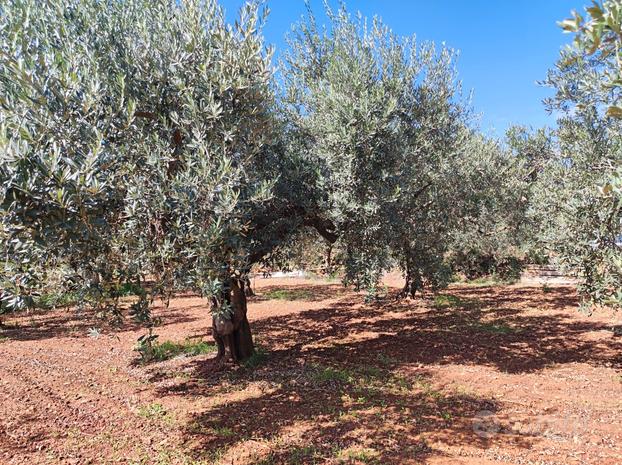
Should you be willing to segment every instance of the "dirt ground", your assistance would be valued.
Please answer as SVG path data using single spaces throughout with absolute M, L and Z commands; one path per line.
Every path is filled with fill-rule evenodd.
M 143 366 L 133 348 L 142 330 L 129 324 L 118 330 L 103 328 L 99 336 L 89 328 L 102 326 L 93 316 L 62 310 L 7 319 L 0 335 L 0 464 L 328 464 L 556 464 L 622 464 L 622 337 L 614 338 L 611 328 L 617 317 L 604 309 L 589 317 L 578 312 L 578 301 L 572 286 L 453 286 L 440 295 L 416 301 L 398 301 L 393 298 L 400 281 L 388 278 L 388 298 L 366 304 L 364 296 L 324 280 L 284 279 L 256 279 L 257 296 L 251 299 L 249 313 L 259 352 L 246 366 L 216 369 L 212 354 L 183 356 Z M 211 340 L 209 315 L 204 301 L 191 297 L 176 298 L 168 309 L 157 308 L 163 324 L 157 329 L 160 341 Z

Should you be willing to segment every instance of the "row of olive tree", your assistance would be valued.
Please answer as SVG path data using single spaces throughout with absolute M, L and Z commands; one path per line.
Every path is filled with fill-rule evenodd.
M 296 142 L 318 174 L 315 189 L 318 204 L 332 225 L 345 269 L 345 280 L 360 288 L 373 289 L 382 272 L 397 265 L 405 275 L 404 295 L 413 296 L 426 285 L 437 288 L 447 284 L 453 273 L 446 257 L 452 251 L 466 252 L 470 240 L 476 238 L 479 244 L 488 243 L 487 252 L 496 256 L 507 243 L 518 244 L 517 230 L 522 196 L 522 167 L 506 150 L 472 130 L 472 117 L 455 72 L 456 52 L 445 47 L 439 49 L 430 43 L 418 44 L 414 37 L 398 37 L 378 19 L 353 18 L 342 8 L 337 11 L 326 11 L 332 27 L 320 31 L 312 15 L 294 29 L 284 63 L 286 121 L 297 135 Z
M 235 25 L 228 25 L 216 0 L 91 0 L 59 1 L 11 0 L 0 5 L 0 234 L 3 254 L 0 281 L 3 305 L 13 308 L 30 305 L 51 272 L 84 301 L 118 311 L 118 286 L 129 283 L 142 290 L 130 309 L 136 318 L 150 325 L 150 308 L 155 298 L 168 299 L 175 290 L 192 289 L 209 300 L 219 356 L 241 361 L 254 351 L 243 288 L 252 265 L 278 259 L 278 251 L 299 231 L 310 227 L 341 252 L 347 282 L 372 290 L 382 272 L 397 263 L 406 277 L 405 293 L 412 296 L 426 284 L 441 286 L 449 279 L 444 255 L 453 247 L 480 236 L 500 245 L 499 236 L 510 237 L 516 221 L 506 214 L 521 202 L 520 189 L 513 189 L 515 162 L 493 142 L 477 135 L 470 127 L 471 117 L 454 70 L 455 52 L 394 35 L 380 20 L 352 19 L 344 8 L 327 12 L 331 27 L 320 32 L 312 14 L 295 26 L 279 79 L 274 79 L 270 49 L 265 47 L 261 31 L 264 18 L 256 3 L 245 5 Z

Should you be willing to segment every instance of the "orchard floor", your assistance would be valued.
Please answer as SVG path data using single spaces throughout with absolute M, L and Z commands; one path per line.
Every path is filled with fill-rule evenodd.
M 299 279 L 267 279 L 254 282 L 258 295 L 250 300 L 249 316 L 260 351 L 246 366 L 216 369 L 212 354 L 176 358 L 147 365 L 139 364 L 133 348 L 142 329 L 128 325 L 120 330 L 104 329 L 97 338 L 88 329 L 99 325 L 92 315 L 79 317 L 74 311 L 64 310 L 7 319 L 0 337 L 0 464 L 7 464 L 302 464 L 569 464 L 622 465 L 622 337 L 614 338 L 611 328 L 617 317 L 603 310 L 588 317 L 577 312 L 578 300 L 572 287 L 512 286 L 479 287 L 453 286 L 438 296 L 415 301 L 396 301 L 391 297 L 372 304 L 336 283 Z M 187 338 L 211 340 L 209 316 L 203 301 L 192 297 L 174 298 L 169 309 L 157 309 L 163 323 L 157 330 L 160 340 L 181 341 Z M 388 279 L 389 286 L 399 286 L 397 279 Z

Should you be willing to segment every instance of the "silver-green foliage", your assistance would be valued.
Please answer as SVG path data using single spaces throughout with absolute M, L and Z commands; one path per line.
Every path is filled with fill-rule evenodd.
M 458 205 L 455 186 L 462 145 L 469 134 L 465 127 L 468 114 L 462 103 L 454 68 L 455 53 L 444 47 L 438 48 L 429 43 L 419 44 L 413 38 L 398 37 L 378 19 L 368 20 L 360 16 L 354 18 L 342 7 L 337 11 L 327 10 L 330 26 L 321 31 L 310 12 L 306 21 L 297 24 L 290 39 L 290 51 L 284 61 L 285 105 L 288 120 L 307 155 L 309 164 L 316 167 L 316 194 L 318 203 L 338 233 L 341 249 L 345 252 L 346 280 L 360 287 L 373 287 L 380 273 L 395 262 L 407 273 L 425 274 L 431 281 L 441 280 L 443 255 Z
M 541 238 L 558 262 L 581 278 L 582 289 L 594 302 L 618 304 L 622 303 L 622 251 L 619 238 L 622 233 L 622 215 L 616 174 L 622 162 L 622 121 L 616 113 L 619 89 L 616 79 L 619 72 L 619 34 L 620 1 L 608 1 L 601 6 L 595 5 L 588 10 L 593 20 L 586 24 L 578 14 L 573 21 L 564 23 L 565 27 L 579 32 L 577 47 L 564 50 L 554 69 L 549 72 L 546 83 L 557 91 L 555 96 L 546 102 L 549 109 L 560 113 L 557 134 L 557 148 L 534 187 L 534 210 L 541 226 Z
M 153 280 L 155 293 L 190 287 L 214 296 L 231 275 L 244 271 L 253 252 L 266 236 L 253 232 L 257 222 L 271 207 L 276 176 L 267 168 L 275 126 L 272 110 L 270 51 L 265 49 L 260 31 L 262 19 L 256 5 L 246 5 L 234 27 L 226 23 L 221 8 L 212 0 L 166 0 L 58 1 L 10 0 L 0 5 L 0 188 L 3 267 L 0 286 L 5 302 L 13 306 L 26 305 L 49 269 L 63 270 L 67 281 L 95 298 L 107 295 L 106 287 L 119 282 Z
M 141 292 L 132 309 L 139 320 L 147 323 L 149 298 L 189 287 L 211 297 L 215 308 L 228 310 L 231 279 L 242 279 L 253 263 L 279 259 L 271 253 L 301 227 L 313 227 L 339 250 L 346 269 L 346 281 L 372 289 L 382 271 L 396 264 L 404 271 L 410 295 L 427 283 L 437 287 L 448 281 L 447 253 L 488 233 L 488 248 L 513 225 L 509 215 L 517 199 L 513 172 L 521 172 L 496 144 L 473 132 L 454 67 L 454 51 L 394 35 L 379 19 L 352 18 L 344 8 L 328 12 L 330 28 L 320 31 L 311 15 L 295 27 L 283 68 L 281 101 L 275 102 L 269 52 L 265 50 L 260 29 L 262 21 L 256 4 L 246 5 L 236 26 L 227 25 L 216 1 L 184 0 L 51 1 L 11 0 L 0 6 L 0 233 L 4 258 L 0 285 L 5 303 L 15 306 L 31 304 L 32 296 L 52 272 L 87 300 L 108 302 L 120 283 L 131 282 L 139 288 L 148 279 L 150 295 Z
M 453 272 L 470 279 L 491 275 L 503 280 L 517 279 L 528 254 L 523 246 L 530 234 L 531 224 L 525 218 L 529 204 L 530 194 L 529 180 L 534 174 L 538 163 L 518 155 L 510 143 L 505 147 L 497 141 L 473 133 L 465 144 L 455 178 L 456 182 L 453 202 L 456 227 L 451 232 L 447 258 Z M 522 128 L 513 128 L 510 132 L 511 140 L 520 139 Z
M 600 78 L 574 82 L 575 86 L 587 89 L 594 93 L 605 94 L 608 106 L 607 115 L 618 118 L 622 117 L 622 107 L 619 103 L 622 96 L 622 0 L 607 0 L 600 2 L 594 0 L 591 6 L 585 8 L 585 17 L 577 12 L 573 12 L 573 17 L 559 23 L 565 31 L 575 33 L 574 50 L 579 52 L 577 57 L 570 53 L 566 58 L 572 61 L 590 61 L 597 66 L 592 66 L 592 72 Z

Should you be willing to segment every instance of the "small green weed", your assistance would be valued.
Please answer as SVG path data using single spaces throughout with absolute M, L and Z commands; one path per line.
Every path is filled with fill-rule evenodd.
M 399 361 L 395 358 L 382 353 L 379 353 L 376 357 L 377 360 L 380 365 L 386 368 L 397 363 Z
M 445 421 L 447 422 L 451 422 L 453 418 L 451 413 L 447 411 L 441 411 L 440 414 L 441 418 Z
M 269 357 L 268 353 L 265 348 L 256 344 L 255 351 L 248 359 L 243 362 L 243 366 L 248 369 L 255 369 L 262 365 Z
M 482 277 L 464 281 L 459 284 L 472 287 L 483 287 L 503 285 L 510 285 L 515 283 L 519 280 L 516 278 L 512 278 L 506 279 L 493 275 Z
M 330 367 L 316 367 L 310 377 L 317 383 L 335 382 L 340 383 L 347 384 L 352 382 L 354 378 L 354 374 L 351 370 L 345 369 L 341 369 Z
M 162 404 L 158 403 L 152 403 L 150 404 L 143 405 L 138 408 L 138 415 L 146 419 L 151 420 L 157 420 L 169 424 L 173 423 L 174 419 L 167 411 Z
M 229 437 L 233 437 L 236 433 L 229 427 L 224 427 L 216 426 L 218 427 L 213 427 L 213 431 L 219 436 L 227 438 Z
M 305 289 L 279 289 L 275 290 L 271 290 L 267 291 L 262 296 L 270 300 L 282 300 L 291 301 L 304 300 L 308 300 L 313 299 L 314 295 L 312 291 Z
M 447 294 L 439 294 L 434 296 L 434 306 L 437 308 L 444 308 L 461 306 L 465 303 L 461 299 L 455 296 Z
M 485 323 L 479 322 L 474 324 L 470 326 L 477 331 L 489 333 L 494 334 L 510 334 L 515 333 L 521 331 L 518 329 L 510 326 L 504 323 Z
M 180 342 L 165 341 L 161 343 L 155 343 L 152 347 L 152 361 L 162 361 L 170 359 L 180 355 L 195 356 L 210 353 L 216 351 L 216 345 L 202 341 L 185 340 L 187 341 Z
M 254 462 L 257 465 L 275 465 L 278 463 L 286 463 L 289 465 L 312 465 L 319 464 L 324 462 L 322 455 L 316 446 L 311 445 L 307 446 L 295 447 L 285 452 L 286 458 L 284 462 L 271 453 L 267 456 L 262 458 L 260 461 Z
M 369 448 L 354 448 L 349 448 L 336 450 L 335 456 L 340 463 L 349 463 L 359 461 L 357 462 L 370 463 L 378 463 L 378 458 L 379 454 L 376 450 Z
M 289 462 L 293 465 L 300 465 L 312 463 L 320 463 L 315 460 L 321 459 L 321 455 L 317 448 L 312 445 L 297 447 L 293 448 L 290 452 L 288 464 Z
M 366 366 L 358 370 L 363 377 L 371 381 L 383 377 L 384 373 L 384 371 L 377 367 L 373 366 L 369 365 L 371 366 Z

